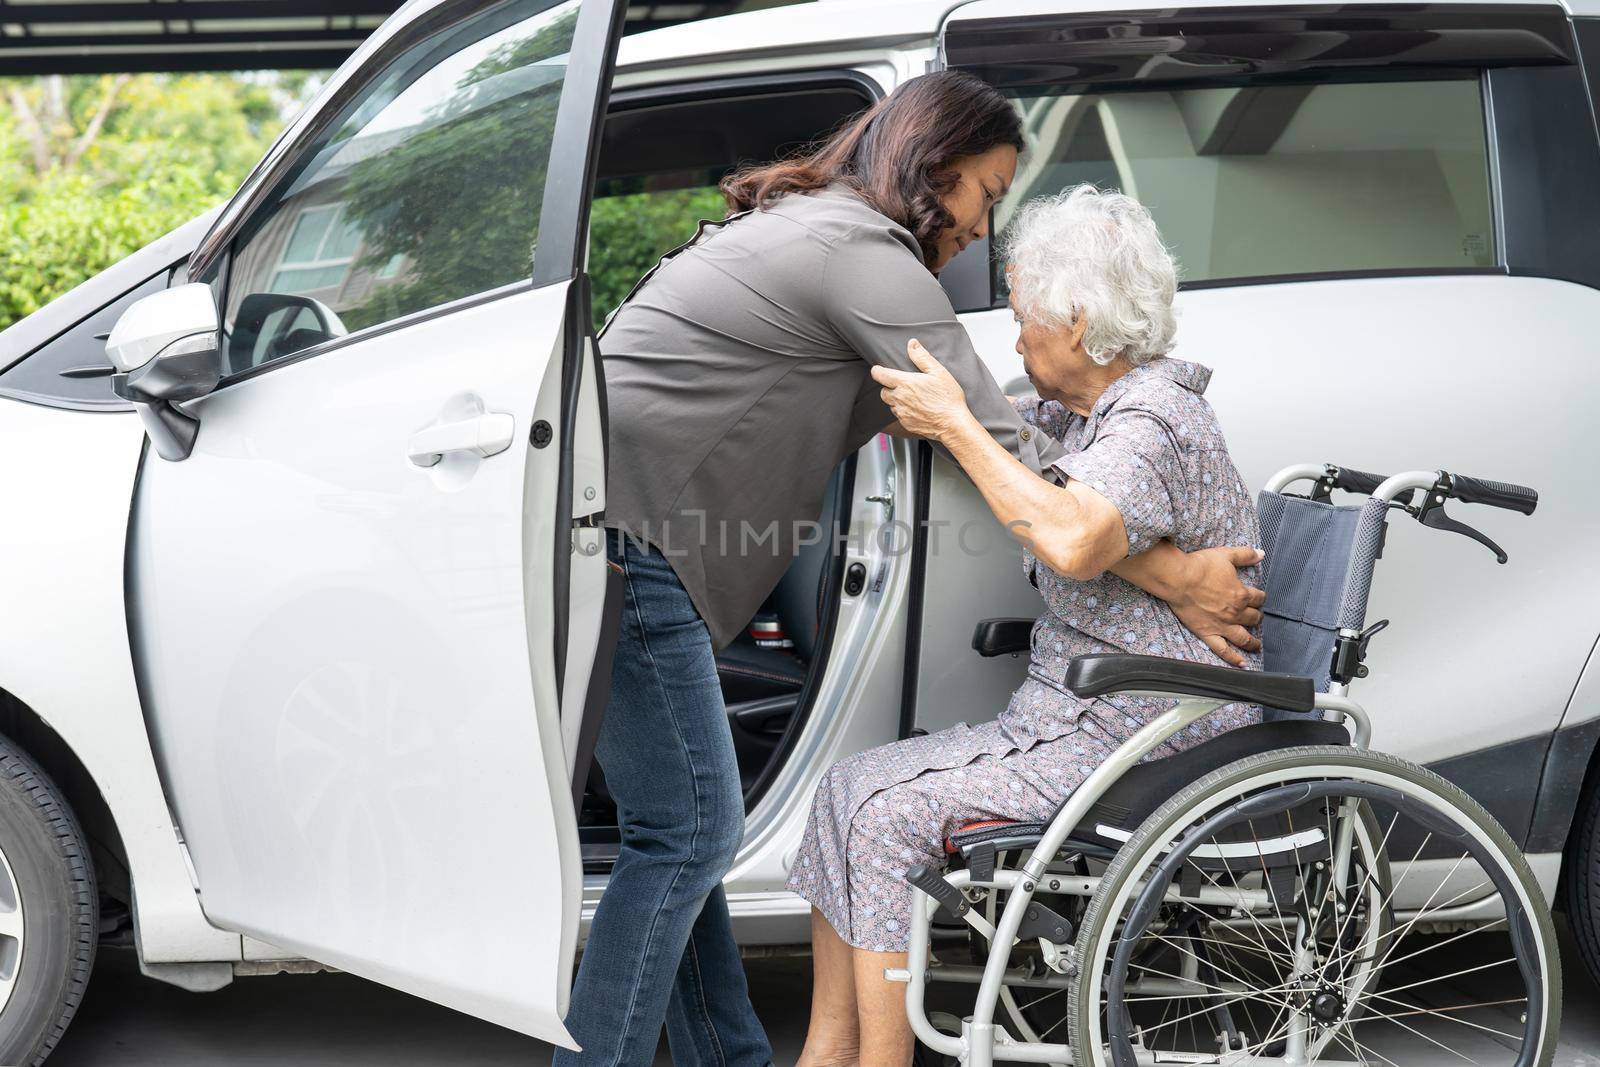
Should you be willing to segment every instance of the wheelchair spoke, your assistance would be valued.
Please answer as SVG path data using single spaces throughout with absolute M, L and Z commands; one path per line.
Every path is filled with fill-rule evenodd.
M 1399 817 L 1398 811 L 1391 818 L 1382 838 L 1372 856 L 1364 857 L 1363 875 L 1351 897 L 1351 907 L 1334 936 L 1333 943 L 1336 947 L 1342 945 L 1346 925 L 1356 911 L 1355 903 L 1365 896 L 1369 884 L 1375 885 L 1378 866 L 1377 858 L 1386 854 L 1387 846 Z M 1327 898 L 1318 901 L 1317 915 L 1312 925 L 1313 930 L 1320 929 Z M 1387 899 L 1376 908 L 1377 914 L 1369 916 L 1369 922 L 1375 921 L 1387 905 Z M 1331 822 L 1333 805 L 1329 804 L 1327 808 L 1330 825 L 1328 832 L 1331 838 L 1333 833 Z M 1340 887 L 1334 887 L 1336 896 Z
M 1190 949 L 1185 948 L 1167 938 L 1156 934 L 1158 940 L 1202 963 L 1208 962 L 1203 960 Z M 1209 964 L 1213 970 L 1217 971 L 1227 978 L 1246 986 L 1251 984 L 1246 980 L 1213 964 Z
M 1402 926 L 1386 935 L 1391 942 L 1384 955 L 1374 967 L 1374 971 L 1381 971 L 1389 965 L 1389 960 L 1400 944 L 1405 934 L 1413 928 L 1417 922 L 1425 916 L 1427 907 L 1432 901 L 1432 895 L 1421 910 Z M 1440 909 L 1448 907 L 1468 894 L 1474 893 L 1485 887 L 1486 883 L 1479 883 L 1459 893 L 1440 905 Z M 1448 881 L 1448 877 L 1440 883 L 1440 888 Z M 1436 887 L 1434 895 L 1439 891 Z
M 1366 1060 L 1368 1056 L 1374 1057 L 1393 1067 L 1400 1067 L 1393 1060 L 1362 1044 L 1347 1027 L 1334 1031 L 1335 1040 L 1342 1039 L 1346 1041 L 1359 1060 Z
M 1388 1021 L 1416 1036 L 1421 1038 L 1470 1064 L 1477 1064 L 1476 1060 L 1448 1046 L 1427 1034 L 1393 1018 L 1384 1019 L 1373 1017 L 1353 1020 L 1349 1025 L 1356 1025 L 1370 1021 Z
M 1255 917 L 1253 910 L 1249 908 L 1241 908 L 1240 910 L 1262 934 L 1262 941 L 1257 943 L 1265 951 L 1269 951 L 1265 941 L 1269 933 L 1283 946 L 1289 957 L 1293 956 L 1293 947 L 1281 932 L 1271 931 Z M 1205 878 L 1216 888 L 1220 889 L 1224 888 L 1214 875 L 1196 863 L 1192 859 L 1187 861 Z M 1214 845 L 1216 840 L 1214 836 L 1210 839 Z
M 1291 1002 L 1286 999 L 1272 999 L 1265 996 L 1273 990 L 1254 990 L 1249 992 L 1232 996 L 1214 1003 L 1208 1003 L 1197 1009 L 1168 1022 L 1164 1021 L 1160 1025 L 1147 1031 L 1152 1033 L 1166 1026 L 1192 1020 L 1196 1017 L 1214 1012 L 1218 1008 L 1253 1000 L 1279 1005 L 1280 1011 L 1292 1008 Z M 1212 999 L 1203 994 L 1180 998 L 1190 1000 L 1207 1000 Z M 1170 1003 L 1165 1011 L 1171 1009 Z
M 1421 1015 L 1433 1016 L 1465 1026 L 1520 1042 L 1518 1035 L 1499 1030 L 1458 1017 L 1451 1013 L 1517 1004 L 1527 1004 L 1527 998 L 1513 998 L 1491 1001 L 1485 1001 L 1445 1008 L 1418 1007 L 1400 999 L 1376 993 L 1372 999 L 1385 1000 L 1410 1010 L 1388 1014 L 1380 1014 L 1367 1011 L 1356 1022 L 1391 1019 Z
M 1491 887 L 1489 881 L 1481 881 L 1459 892 L 1438 906 L 1437 911 L 1446 909 L 1464 898 Z M 1429 901 L 1410 919 L 1395 931 L 1394 935 L 1397 939 L 1410 930 L 1427 915 L 1427 907 L 1432 901 L 1431 896 Z M 1386 965 L 1388 962 L 1387 955 L 1381 963 Z M 1389 953 L 1394 952 L 1394 946 L 1390 946 Z
M 1483 925 L 1469 929 L 1453 935 L 1443 940 L 1426 946 L 1397 959 L 1385 959 L 1381 965 L 1387 967 L 1393 967 L 1410 960 L 1427 952 L 1435 950 L 1475 934 L 1488 932 L 1506 923 L 1506 918 L 1502 916 Z

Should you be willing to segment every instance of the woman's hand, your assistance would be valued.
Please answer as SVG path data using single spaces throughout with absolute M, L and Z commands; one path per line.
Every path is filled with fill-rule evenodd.
M 946 443 L 948 436 L 964 423 L 973 420 L 962 389 L 955 379 L 915 338 L 907 344 L 908 357 L 918 370 L 913 372 L 901 371 L 882 366 L 872 367 L 871 376 L 882 386 L 881 397 L 891 410 L 902 430 L 917 436 Z
M 1175 587 L 1167 601 L 1180 622 L 1202 639 L 1219 658 L 1239 668 L 1246 664 L 1241 650 L 1253 652 L 1261 649 L 1261 641 L 1248 631 L 1261 625 L 1265 592 L 1243 584 L 1237 572 L 1260 561 L 1263 553 L 1250 547 L 1221 547 L 1187 553 L 1188 580 Z

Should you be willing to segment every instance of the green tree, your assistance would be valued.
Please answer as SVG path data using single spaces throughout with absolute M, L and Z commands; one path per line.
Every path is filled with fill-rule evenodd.
M 230 195 L 317 81 L 313 74 L 276 72 L 251 74 L 64 76 L 0 80 L 0 329 Z

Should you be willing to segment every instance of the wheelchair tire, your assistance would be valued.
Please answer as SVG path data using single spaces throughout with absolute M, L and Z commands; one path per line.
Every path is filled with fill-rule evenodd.
M 1070 1041 L 1078 1067 L 1108 1067 L 1114 1060 L 1108 1045 L 1105 1005 L 1119 974 L 1127 975 L 1135 945 L 1155 944 L 1160 952 L 1171 951 L 1160 945 L 1171 926 L 1157 928 L 1154 940 L 1145 939 L 1152 921 L 1188 910 L 1201 915 L 1209 907 L 1220 924 L 1248 932 L 1247 919 L 1261 931 L 1251 943 L 1272 951 L 1244 949 L 1265 961 L 1252 964 L 1260 973 L 1244 975 L 1270 984 L 1273 976 L 1265 970 L 1269 962 L 1283 982 L 1252 987 L 1249 981 L 1225 980 L 1220 976 L 1240 977 L 1219 967 L 1211 967 L 1211 992 L 1200 998 L 1193 994 L 1194 978 L 1161 971 L 1148 961 L 1165 957 L 1147 956 L 1145 964 L 1131 964 L 1154 994 L 1180 977 L 1187 984 L 1174 987 L 1203 1009 L 1189 1013 L 1207 1021 L 1231 1001 L 1251 1026 L 1272 1014 L 1274 1001 L 1282 1007 L 1267 1026 L 1256 1028 L 1243 1040 L 1262 1039 L 1245 1049 L 1269 1059 L 1281 1055 L 1284 1039 L 1275 1039 L 1280 1025 L 1286 1035 L 1292 1013 L 1309 1020 L 1314 997 L 1330 994 L 1325 1020 L 1305 1029 L 1311 1040 L 1323 1042 L 1310 1058 L 1324 1047 L 1343 1060 L 1353 1048 L 1364 1059 L 1361 1041 L 1381 1032 L 1364 1028 L 1357 1039 L 1355 1027 L 1363 1024 L 1392 1025 L 1439 1044 L 1410 1024 L 1437 1027 L 1448 1022 L 1463 1022 L 1464 1041 L 1474 1048 L 1486 1041 L 1479 1030 L 1517 1039 L 1516 1063 L 1521 1067 L 1543 1067 L 1553 1060 L 1561 1010 L 1560 962 L 1548 905 L 1524 858 L 1500 825 L 1459 788 L 1423 768 L 1390 755 L 1339 747 L 1306 747 L 1259 754 L 1226 766 L 1181 790 L 1148 819 L 1122 847 L 1107 868 L 1086 912 L 1076 945 L 1078 968 L 1071 993 Z M 1441 843 L 1463 842 L 1461 858 L 1445 871 L 1431 895 L 1418 908 L 1418 918 L 1429 918 L 1428 931 L 1443 928 L 1451 934 L 1418 950 L 1411 941 L 1397 958 L 1394 952 L 1416 920 L 1376 926 L 1378 933 L 1346 954 L 1343 940 L 1349 918 L 1323 917 L 1319 895 L 1314 926 L 1337 923 L 1336 944 L 1317 947 L 1321 986 L 1307 980 L 1290 958 L 1292 949 L 1280 954 L 1269 939 L 1272 928 L 1287 929 L 1288 914 L 1279 907 L 1280 892 L 1268 889 L 1265 906 L 1280 908 L 1264 925 L 1253 917 L 1253 909 L 1208 905 L 1183 899 L 1170 904 L 1150 896 L 1151 909 L 1141 912 L 1134 907 L 1151 872 L 1179 868 L 1203 847 L 1212 849 L 1208 856 L 1226 855 L 1222 845 L 1197 846 L 1196 842 L 1220 840 L 1189 831 L 1210 819 L 1214 828 L 1231 829 L 1247 823 L 1253 838 L 1255 810 L 1238 808 L 1238 801 L 1292 784 L 1310 792 L 1291 795 L 1331 796 L 1361 797 L 1363 805 L 1387 795 L 1411 798 L 1410 808 L 1425 815 L 1421 824 L 1426 830 L 1413 853 L 1406 835 L 1403 849 L 1389 842 L 1403 812 L 1395 807 L 1374 856 L 1391 859 L 1397 870 L 1392 888 L 1379 907 L 1345 908 L 1349 916 L 1393 913 L 1390 902 L 1402 887 L 1412 860 L 1423 856 L 1423 872 L 1441 868 L 1426 866 L 1434 857 L 1422 855 L 1437 831 Z M 1524 998 L 1504 998 L 1506 987 L 1491 980 L 1505 975 L 1484 975 L 1485 966 L 1475 967 L 1479 975 L 1467 982 L 1467 968 L 1440 977 L 1429 972 L 1442 959 L 1454 959 L 1462 946 L 1456 945 L 1449 956 L 1433 958 L 1420 968 L 1412 959 L 1496 926 L 1513 929 L 1511 958 L 1486 967 L 1516 964 L 1514 975 L 1524 978 Z M 1458 909 L 1492 899 L 1493 891 L 1510 892 L 1516 899 L 1511 919 L 1454 918 L 1460 911 L 1444 914 L 1460 896 L 1444 898 L 1437 909 L 1429 911 L 1446 884 L 1454 891 L 1458 872 L 1469 881 L 1472 869 L 1459 870 L 1468 857 L 1486 879 L 1470 886 Z M 1424 997 L 1416 992 L 1403 1001 L 1395 994 L 1448 980 L 1457 983 L 1465 981 L 1476 991 L 1481 984 L 1494 990 L 1458 1007 L 1430 1003 L 1437 997 L 1437 986 L 1420 1009 L 1411 1003 Z M 1222 873 L 1207 887 L 1236 892 L 1243 883 L 1242 867 L 1230 871 L 1231 860 L 1210 860 Z M 1357 987 L 1339 985 L 1346 972 L 1336 970 L 1339 965 L 1367 963 Z M 1122 948 L 1121 964 L 1114 958 L 1123 939 L 1123 918 L 1131 915 L 1139 930 L 1130 946 Z M 1170 1025 L 1164 1013 L 1156 1023 L 1148 1014 L 1164 1006 L 1147 1002 L 1139 1007 L 1152 1033 Z M 1116 996 L 1122 1002 L 1176 1000 L 1180 997 L 1151 995 L 1126 999 L 1126 984 Z M 1313 911 L 1309 892 L 1303 898 L 1297 890 L 1290 903 L 1303 908 L 1302 921 Z M 1391 961 L 1404 980 L 1399 985 L 1389 982 Z M 1412 894 L 1425 890 L 1431 879 L 1424 873 L 1422 883 L 1413 883 Z M 1226 1043 L 1228 1036 L 1219 1028 L 1210 1040 Z M 1312 882 L 1295 859 L 1303 887 Z M 1365 879 L 1356 886 L 1359 901 L 1368 890 Z M 1491 1042 L 1490 1048 L 1510 1056 L 1505 1045 Z M 1228 956 L 1229 964 L 1244 970 L 1236 961 L 1244 957 Z M 1277 842 L 1279 855 L 1288 856 L 1287 846 Z M 1486 884 L 1490 893 L 1471 896 Z M 1496 1011 L 1485 1025 L 1483 1011 Z M 1219 936 L 1203 943 L 1224 945 Z M 1174 1044 L 1181 1040 L 1180 1031 L 1172 1030 Z M 1180 939 L 1191 936 L 1181 931 L 1172 936 Z M 1477 1022 L 1463 1017 L 1471 1010 Z M 1405 972 L 1398 968 L 1401 963 L 1411 963 Z M 1261 885 L 1267 886 L 1265 863 Z M 1521 1034 L 1503 1032 L 1521 1027 Z M 1373 868 L 1387 870 L 1380 861 Z M 1252 1006 L 1260 1015 L 1250 1016 Z M 1228 1062 L 1225 1054 L 1216 1062 Z M 1471 1062 L 1486 1062 L 1473 1056 Z

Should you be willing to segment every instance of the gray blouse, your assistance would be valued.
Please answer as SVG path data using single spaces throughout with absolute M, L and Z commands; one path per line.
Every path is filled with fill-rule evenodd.
M 960 381 L 972 411 L 996 439 L 1037 472 L 1062 455 L 1059 446 L 1022 421 L 983 366 L 937 279 L 925 268 L 916 238 L 842 185 L 811 194 L 789 194 L 768 208 L 703 226 L 695 241 L 665 258 L 614 314 L 600 338 L 609 413 L 608 499 L 604 523 L 655 545 L 666 556 L 705 621 L 715 648 L 730 643 L 779 581 L 800 540 L 813 538 L 828 478 L 838 463 L 892 421 L 868 369 L 876 363 L 910 371 L 905 343 L 916 336 Z

